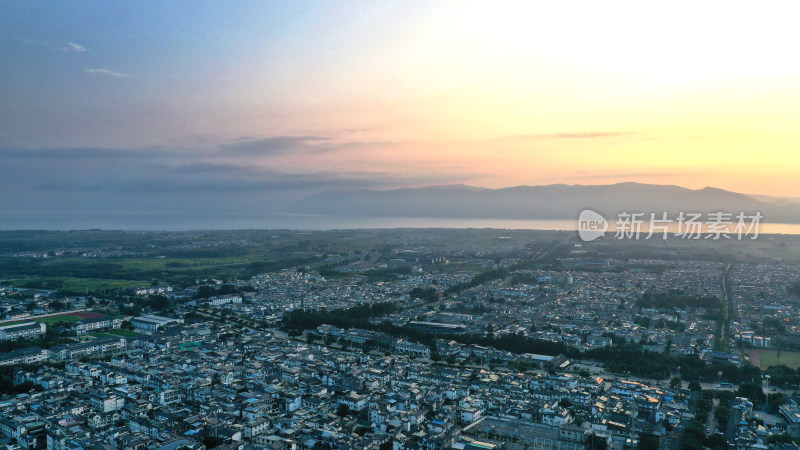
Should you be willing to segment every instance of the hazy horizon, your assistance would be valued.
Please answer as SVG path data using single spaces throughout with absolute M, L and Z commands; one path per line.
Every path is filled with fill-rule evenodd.
M 578 213 L 585 207 L 603 212 L 613 228 L 615 215 L 623 211 L 666 212 L 673 218 L 680 211 L 700 211 L 707 214 L 719 211 L 736 212 L 758 212 L 763 215 L 761 233 L 800 234 L 800 204 L 772 198 L 758 199 L 747 195 L 710 188 L 691 190 L 676 186 L 619 183 L 612 185 L 569 185 L 523 186 L 495 189 L 458 185 L 434 186 L 419 188 L 387 190 L 328 191 L 306 197 L 285 209 L 252 208 L 246 209 L 229 208 L 223 215 L 215 208 L 199 208 L 193 211 L 152 209 L 141 211 L 119 209 L 91 212 L 60 213 L 31 211 L 26 213 L 4 216 L 0 224 L 0 230 L 29 230 L 34 229 L 64 231 L 89 229 L 143 231 L 278 229 L 312 230 L 412 228 L 483 228 L 576 231 Z M 550 199 L 559 206 L 540 207 Z M 51 225 L 40 225 L 50 220 Z

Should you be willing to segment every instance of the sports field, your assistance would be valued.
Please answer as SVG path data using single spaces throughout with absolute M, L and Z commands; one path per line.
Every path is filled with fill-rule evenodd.
M 751 363 L 756 366 L 764 370 L 771 366 L 784 365 L 797 370 L 800 366 L 800 352 L 781 351 L 762 349 L 750 349 L 749 353 Z

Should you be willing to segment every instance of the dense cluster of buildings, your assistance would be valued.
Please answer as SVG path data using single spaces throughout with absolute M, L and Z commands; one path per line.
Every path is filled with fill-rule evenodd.
M 328 255 L 325 262 L 342 269 L 331 277 L 306 266 L 229 281 L 239 292 L 202 298 L 196 295 L 203 286 L 148 288 L 130 292 L 135 296 L 169 296 L 175 307 L 126 316 L 91 313 L 58 328 L 69 338 L 57 345 L 19 348 L 22 342 L 48 334 L 44 318 L 54 313 L 45 299 L 33 298 L 28 309 L 0 298 L 0 307 L 10 322 L 0 326 L 0 339 L 15 348 L 0 354 L 0 366 L 13 373 L 13 385 L 33 387 L 27 392 L 5 396 L 0 402 L 0 444 L 15 443 L 21 448 L 80 449 L 333 449 L 415 450 L 536 449 L 581 450 L 601 443 L 616 450 L 636 447 L 644 436 L 655 436 L 660 450 L 678 450 L 683 428 L 696 419 L 698 393 L 676 385 L 605 372 L 597 361 L 573 361 L 565 356 L 510 352 L 460 337 L 510 338 L 522 337 L 562 344 L 584 352 L 629 342 L 660 354 L 697 355 L 708 362 L 747 363 L 747 348 L 767 349 L 779 342 L 800 343 L 800 301 L 791 291 L 798 279 L 797 266 L 785 264 L 723 264 L 712 260 L 586 258 L 582 253 L 570 255 L 548 267 L 525 266 L 520 256 L 490 257 L 477 251 L 449 254 L 437 248 L 422 246 L 385 255 L 377 251 Z M 726 405 L 732 415 L 724 436 L 736 449 L 761 450 L 774 446 L 771 436 L 800 434 L 800 400 L 788 395 L 777 416 L 737 395 Z M 266 328 L 280 326 L 287 314 L 300 309 L 325 311 L 387 301 L 396 306 L 391 313 L 372 317 L 361 327 L 344 328 L 325 323 L 290 339 Z M 718 298 L 718 308 L 689 302 L 664 306 L 643 302 L 644 295 L 679 294 L 689 299 Z M 720 345 L 719 322 L 725 273 L 734 306 L 725 345 Z M 386 322 L 429 337 L 425 339 L 376 331 Z M 68 307 L 88 309 L 88 299 L 73 299 Z M 500 275 L 472 283 L 482 271 L 497 271 Z
M 564 373 L 495 371 L 482 368 L 430 364 L 429 360 L 398 354 L 388 355 L 341 351 L 322 346 L 273 338 L 269 333 L 241 331 L 213 323 L 195 323 L 152 336 L 127 339 L 127 345 L 110 353 L 103 362 L 67 361 L 61 368 L 45 366 L 35 370 L 16 370 L 14 383 L 32 383 L 37 391 L 0 401 L 0 437 L 14 440 L 25 448 L 88 449 L 101 442 L 113 448 L 199 448 L 213 437 L 239 448 L 319 448 L 320 444 L 332 447 L 415 449 L 462 448 L 470 444 L 500 446 L 512 441 L 555 448 L 583 448 L 589 436 L 597 436 L 614 448 L 635 445 L 642 430 L 653 431 L 671 439 L 662 424 L 664 418 L 679 420 L 688 414 L 686 395 L 635 382 L 613 381 Z

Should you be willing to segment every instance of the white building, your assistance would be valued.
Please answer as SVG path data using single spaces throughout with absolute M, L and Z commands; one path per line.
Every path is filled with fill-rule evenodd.
M 7 325 L 0 328 L 0 341 L 22 339 L 33 339 L 45 334 L 46 330 L 46 326 L 44 323 L 36 322 L 26 322 L 26 323 Z
M 183 323 L 183 319 L 172 318 L 153 315 L 142 315 L 144 316 L 137 317 L 131 320 L 131 325 L 137 330 L 148 333 L 152 333 L 163 327 L 173 324 Z
M 349 392 L 348 394 L 344 396 L 339 399 L 339 403 L 347 406 L 350 411 L 360 411 L 364 410 L 367 406 L 369 402 L 369 397 L 364 395 L 360 395 L 353 392 Z
M 100 393 L 102 394 L 95 395 L 91 397 L 91 404 L 95 411 L 105 413 L 121 410 L 124 404 L 124 398 L 112 394 Z
M 758 336 L 751 332 L 745 332 L 736 337 L 740 340 L 749 344 L 754 347 L 765 348 L 771 346 L 771 338 L 763 336 Z
M 424 357 L 430 357 L 430 348 L 422 344 L 405 341 L 402 340 L 397 342 L 395 346 L 396 351 L 404 353 L 408 353 L 414 355 Z
M 479 419 L 482 415 L 482 410 L 473 408 L 467 408 L 465 409 L 461 409 L 459 413 L 460 418 L 462 422 L 469 424 L 474 422 Z
M 220 306 L 226 304 L 232 303 L 237 304 L 242 304 L 242 297 L 238 295 L 234 294 L 229 294 L 231 295 L 227 295 L 212 297 L 208 299 L 210 306 Z
M 0 354 L 0 366 L 24 364 L 34 364 L 40 362 L 45 361 L 49 358 L 50 354 L 49 350 L 36 347 L 27 347 L 29 348 L 16 349 L 9 352 Z
M 116 330 L 121 328 L 122 323 L 122 319 L 107 317 L 96 317 L 98 318 L 83 319 L 74 323 L 73 328 L 79 336 L 98 331 L 103 331 L 111 329 Z
M 134 293 L 138 296 L 143 296 L 161 294 L 172 292 L 173 288 L 170 286 L 154 287 L 136 289 Z

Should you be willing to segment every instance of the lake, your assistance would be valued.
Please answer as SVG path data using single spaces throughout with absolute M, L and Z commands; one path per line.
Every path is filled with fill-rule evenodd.
M 270 214 L 245 216 L 226 214 L 215 214 L 211 211 L 203 211 L 194 214 L 136 213 L 96 214 L 90 216 L 79 214 L 73 216 L 53 218 L 41 216 L 3 217 L 0 223 L 0 229 L 44 229 L 67 230 L 90 229 L 145 230 L 239 229 L 300 229 L 304 230 L 417 228 L 482 228 L 577 231 L 577 220 L 474 219 L 423 217 L 354 217 L 296 214 Z M 761 223 L 759 234 L 800 234 L 800 224 Z M 613 222 L 609 224 L 609 231 L 613 231 L 615 226 Z M 677 225 L 670 226 L 670 232 L 675 232 Z M 56 226 L 42 226 L 46 224 L 56 223 Z M 641 231 L 647 231 L 644 225 Z

